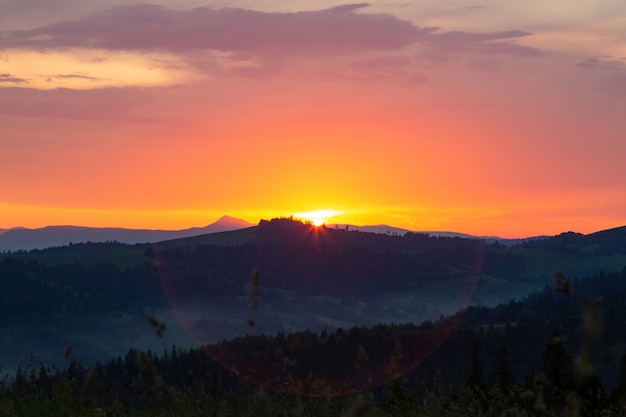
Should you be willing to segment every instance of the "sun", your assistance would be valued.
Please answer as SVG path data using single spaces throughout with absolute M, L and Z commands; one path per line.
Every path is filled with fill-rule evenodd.
M 329 218 L 345 213 L 341 211 L 329 209 L 318 209 L 311 211 L 296 213 L 293 215 L 296 217 L 311 222 L 314 226 L 318 227 L 324 225 Z

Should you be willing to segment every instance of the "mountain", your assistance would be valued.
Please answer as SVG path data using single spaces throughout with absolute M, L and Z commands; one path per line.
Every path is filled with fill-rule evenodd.
M 529 245 L 539 248 L 562 250 L 566 249 L 571 253 L 576 253 L 583 257 L 592 257 L 610 256 L 616 254 L 623 254 L 626 250 L 626 226 L 623 226 L 592 233 L 586 235 L 573 232 L 567 232 L 545 239 L 525 243 Z
M 179 230 L 160 230 L 113 228 L 99 228 L 72 226 L 51 226 L 35 229 L 19 228 L 6 230 L 0 233 L 0 252 L 22 250 L 43 249 L 55 246 L 64 246 L 71 243 L 116 241 L 122 243 L 134 244 L 139 243 L 150 243 L 213 233 L 235 230 L 254 226 L 244 220 L 228 216 L 224 216 L 215 222 L 206 226 Z
M 179 236 L 184 237 L 195 235 L 207 234 L 214 233 L 224 232 L 242 229 L 254 226 L 254 224 L 248 222 L 242 219 L 236 218 L 226 215 L 219 219 L 215 222 L 207 226 L 203 227 L 197 227 L 184 230 L 186 236 Z
M 495 236 L 479 236 L 462 233 L 446 231 L 418 231 L 395 227 L 383 224 L 377 225 L 365 225 L 361 226 L 348 224 L 332 224 L 326 227 L 331 228 L 349 230 L 392 235 L 397 235 L 402 236 L 409 232 L 414 233 L 421 233 L 436 237 L 448 237 L 452 238 L 456 237 L 460 238 L 479 239 L 489 242 L 499 242 L 505 244 L 511 244 L 520 243 L 526 240 L 539 238 L 540 237 L 535 237 L 520 239 L 506 239 Z
M 22 250 L 43 249 L 55 246 L 64 246 L 71 243 L 115 241 L 128 244 L 170 241 L 249 228 L 255 225 L 244 220 L 225 215 L 213 223 L 203 227 L 196 227 L 180 230 L 162 230 L 115 228 L 100 228 L 73 226 L 49 226 L 42 228 L 32 229 L 22 228 L 0 229 L 0 252 Z M 411 230 L 385 225 L 369 225 L 359 226 L 348 224 L 332 224 L 327 226 L 329 228 L 380 234 L 403 236 Z M 503 242 L 506 240 L 493 237 L 487 238 L 452 232 L 421 232 L 437 237 L 453 237 L 486 239 L 490 241 L 498 240 Z M 210 243 L 215 239 L 209 237 L 206 243 Z M 240 238 L 234 241 L 239 242 Z
M 1 235 L 7 232 L 14 230 L 23 229 L 22 227 L 12 227 L 14 228 L 4 229 L 0 228 L 0 235 Z

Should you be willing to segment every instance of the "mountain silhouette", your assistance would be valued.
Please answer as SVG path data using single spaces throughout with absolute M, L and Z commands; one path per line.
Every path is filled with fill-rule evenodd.
M 64 246 L 71 243 L 90 242 L 101 242 L 114 241 L 131 244 L 140 243 L 150 243 L 199 235 L 243 229 L 254 225 L 244 220 L 228 216 L 223 216 L 215 222 L 206 226 L 179 230 L 161 230 L 114 228 L 100 228 L 73 226 L 50 226 L 34 229 L 20 228 L 10 229 L 0 233 L 0 252 L 39 249 L 43 249 L 55 246 Z
M 254 224 L 248 222 L 242 219 L 236 218 L 226 215 L 224 215 L 219 219 L 215 222 L 207 226 L 185 229 L 186 232 L 192 232 L 195 234 L 205 234 L 223 232 L 237 230 L 254 226 Z

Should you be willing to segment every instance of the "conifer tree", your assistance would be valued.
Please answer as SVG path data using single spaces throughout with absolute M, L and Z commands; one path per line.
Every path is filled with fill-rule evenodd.
M 572 360 L 566 349 L 563 336 L 556 330 L 555 330 L 543 353 L 543 369 L 545 376 L 544 399 L 545 403 L 549 406 L 560 406 L 564 405 L 568 394 L 572 387 Z
M 479 343 L 475 342 L 472 349 L 472 353 L 470 363 L 470 367 L 469 374 L 467 382 L 467 386 L 468 386 L 474 389 L 483 389 L 483 376 L 484 378 L 483 369 L 483 365 Z
M 498 386 L 504 393 L 508 393 L 514 384 L 514 379 L 512 367 L 512 362 L 509 351 L 506 345 L 503 345 L 497 352 L 495 365 L 494 367 L 493 384 Z
M 626 352 L 622 356 L 620 364 L 620 371 L 616 385 L 613 391 L 612 396 L 613 401 L 621 405 L 622 407 L 626 406 Z

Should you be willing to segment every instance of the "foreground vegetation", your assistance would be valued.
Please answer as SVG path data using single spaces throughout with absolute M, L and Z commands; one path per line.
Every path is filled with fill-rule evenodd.
M 3 387 L 0 393 L 0 416 L 241 416 L 493 416 L 623 416 L 626 411 L 623 395 L 617 390 L 610 396 L 600 388 L 594 391 L 582 384 L 564 388 L 573 381 L 563 380 L 564 385 L 557 386 L 547 370 L 530 383 L 503 388 L 496 383 L 488 387 L 473 385 L 469 382 L 458 392 L 453 392 L 438 375 L 433 375 L 434 387 L 429 388 L 423 379 L 404 376 L 378 389 L 339 397 L 312 397 L 272 392 L 235 380 L 224 371 L 215 370 L 198 373 L 203 367 L 187 369 L 190 374 L 182 379 L 166 373 L 171 361 L 138 355 L 135 362 L 94 367 L 86 370 L 74 361 L 66 370 L 50 375 L 45 368 L 28 370 Z M 183 370 L 182 361 L 194 361 L 195 354 L 184 354 L 179 357 L 178 369 Z
M 543 344 L 530 335 L 545 332 L 557 322 L 546 320 L 500 327 L 462 324 L 467 320 L 475 320 L 485 310 L 420 325 L 384 325 L 317 334 L 307 331 L 287 335 L 247 337 L 190 350 L 173 348 L 159 356 L 149 351 L 133 350 L 106 363 L 87 366 L 72 357 L 71 346 L 66 353 L 66 365 L 61 369 L 50 368 L 32 358 L 20 366 L 14 378 L 5 378 L 0 387 L 0 416 L 406 416 L 626 416 L 626 356 L 615 345 L 607 346 L 605 327 L 613 322 L 603 318 L 602 308 L 616 312 L 616 301 L 623 293 L 599 302 L 584 297 L 579 304 L 572 295 L 572 282 L 557 273 L 557 287 L 551 292 L 576 308 L 576 340 L 567 340 L 570 317 L 558 315 L 563 332 L 555 328 Z M 514 341 L 526 338 L 525 349 L 541 353 L 529 367 L 524 367 Z M 408 359 L 418 356 L 435 339 L 438 346 L 414 368 Z M 600 362 L 609 363 L 617 371 L 612 381 L 602 374 Z M 163 337 L 164 327 L 156 318 L 149 317 L 157 337 Z M 522 301 L 530 305 L 537 299 L 537 295 Z M 626 271 L 611 278 L 626 279 Z M 454 382 L 461 374 L 462 382 Z

